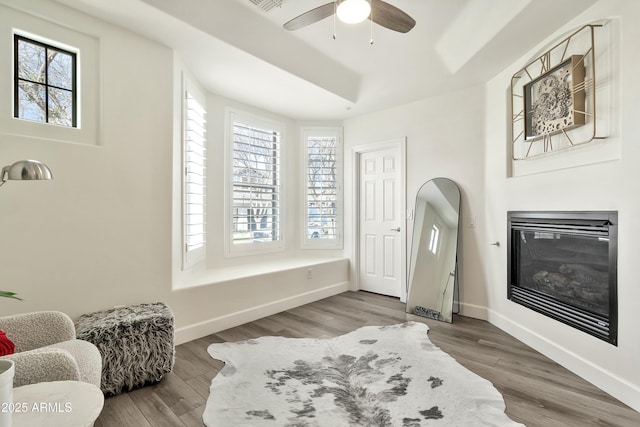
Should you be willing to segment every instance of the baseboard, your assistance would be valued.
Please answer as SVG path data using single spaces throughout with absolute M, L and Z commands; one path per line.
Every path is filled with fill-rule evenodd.
M 640 388 L 624 379 L 589 361 L 539 334 L 507 317 L 492 310 L 484 308 L 487 315 L 487 321 L 538 351 L 574 373 L 637 411 L 640 411 Z
M 343 282 L 312 291 L 279 300 L 226 315 L 217 317 L 201 322 L 181 327 L 176 329 L 174 341 L 176 345 L 190 341 L 227 329 L 237 326 L 293 308 L 335 295 L 349 290 L 349 282 Z
M 463 303 L 459 303 L 460 310 L 458 314 L 464 316 L 478 319 L 483 320 L 487 320 L 488 316 L 488 311 L 486 307 L 471 304 Z

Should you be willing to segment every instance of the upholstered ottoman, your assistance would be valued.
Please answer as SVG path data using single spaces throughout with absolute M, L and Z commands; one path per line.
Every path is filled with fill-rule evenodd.
M 129 306 L 125 306 L 83 315 L 76 322 L 76 333 L 78 338 L 93 343 L 101 353 L 103 362 L 101 388 L 105 395 L 113 395 L 159 381 L 167 373 L 171 372 L 174 362 L 174 319 L 171 310 L 163 303 L 151 303 Z

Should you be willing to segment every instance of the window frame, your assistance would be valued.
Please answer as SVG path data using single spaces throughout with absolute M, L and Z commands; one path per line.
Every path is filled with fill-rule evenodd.
M 60 126 L 64 128 L 78 128 L 78 86 L 77 82 L 78 78 L 78 56 L 77 51 L 66 49 L 51 42 L 44 42 L 14 31 L 13 55 L 14 77 L 13 75 L 14 90 L 13 117 L 17 119 L 43 124 L 55 126 Z M 20 64 L 18 52 L 20 41 L 41 47 L 45 49 L 45 58 L 49 58 L 47 54 L 49 50 L 55 50 L 70 56 L 71 58 L 71 89 L 64 88 L 49 84 L 49 66 L 45 66 L 45 83 L 28 80 L 20 77 Z M 47 107 L 44 112 L 45 120 L 43 121 L 27 119 L 20 117 L 20 107 L 19 89 L 21 81 L 42 85 L 45 89 L 45 103 Z M 66 91 L 71 93 L 71 125 L 69 126 L 49 122 L 49 93 L 51 88 Z
M 343 226 L 344 222 L 343 199 L 344 174 L 343 131 L 341 127 L 303 127 L 301 130 L 301 172 L 302 176 L 301 195 L 301 214 L 302 222 L 300 228 L 302 249 L 343 249 Z M 336 226 L 336 239 L 313 239 L 308 236 L 308 226 L 309 222 L 308 207 L 308 186 L 309 184 L 308 139 L 312 137 L 336 137 L 336 151 L 335 155 L 336 171 L 336 212 L 335 216 Z
M 66 21 L 52 20 L 4 5 L 0 5 L 0 32 L 4 38 L 4 43 L 0 43 L 0 57 L 7 59 L 0 62 L 0 75 L 5 76 L 5 84 L 0 85 L 0 136 L 12 138 L 35 138 L 48 143 L 67 143 L 98 147 L 102 145 L 102 110 L 101 40 L 98 29 L 89 25 L 69 25 Z M 14 33 L 76 53 L 77 87 L 77 127 L 73 128 L 14 118 L 14 90 L 13 86 L 14 60 Z
M 185 77 L 183 80 L 183 86 L 181 94 L 182 121 L 181 170 L 182 197 L 181 200 L 181 218 L 182 222 L 181 235 L 182 239 L 183 269 L 191 267 L 205 260 L 207 248 L 207 155 L 206 98 L 200 90 Z M 202 187 L 203 195 L 202 211 L 203 219 L 202 244 L 201 246 L 190 250 L 188 244 L 189 225 L 193 225 L 187 219 L 189 214 L 188 209 L 189 195 L 188 188 L 189 160 L 187 154 L 189 147 L 188 133 L 190 120 L 188 102 L 189 95 L 196 102 L 203 111 L 204 152 L 203 157 L 203 183 Z
M 286 224 L 284 208 L 285 204 L 285 124 L 281 122 L 227 107 L 225 117 L 225 203 L 224 207 L 225 211 L 224 231 L 225 241 L 225 256 L 230 257 L 266 253 L 279 252 L 284 250 L 286 234 L 284 224 Z M 278 224 L 279 240 L 241 243 L 234 243 L 234 180 L 233 176 L 234 164 L 234 127 L 237 122 L 256 128 L 272 130 L 279 133 L 279 150 L 278 167 L 279 171 L 278 188 L 279 219 Z

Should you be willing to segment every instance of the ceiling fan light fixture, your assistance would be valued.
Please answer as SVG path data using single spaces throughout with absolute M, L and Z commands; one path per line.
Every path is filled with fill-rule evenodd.
M 368 0 L 344 0 L 338 3 L 336 12 L 339 20 L 348 24 L 355 24 L 360 23 L 367 19 L 371 12 L 371 6 Z

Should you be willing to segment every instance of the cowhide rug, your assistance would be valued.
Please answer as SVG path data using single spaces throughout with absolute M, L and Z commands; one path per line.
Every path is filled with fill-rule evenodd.
M 466 369 L 431 343 L 427 336 L 428 327 L 423 323 L 409 322 L 403 324 L 383 327 L 369 326 L 339 337 L 324 339 L 266 337 L 235 343 L 219 343 L 210 345 L 208 351 L 212 357 L 224 361 L 226 365 L 213 380 L 203 418 L 208 427 L 232 426 L 399 426 L 403 427 L 434 426 L 521 426 L 504 415 L 505 405 L 499 392 L 486 380 Z

